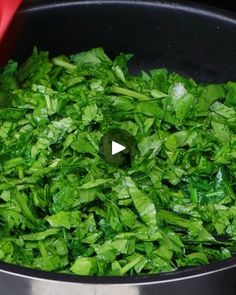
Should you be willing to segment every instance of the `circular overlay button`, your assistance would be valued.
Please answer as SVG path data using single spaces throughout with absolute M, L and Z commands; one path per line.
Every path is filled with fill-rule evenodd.
M 136 141 L 133 135 L 125 130 L 116 128 L 114 129 L 110 129 L 102 138 L 100 142 L 99 152 L 101 157 L 106 163 L 122 168 L 126 168 L 131 166 L 136 153 L 137 147 Z

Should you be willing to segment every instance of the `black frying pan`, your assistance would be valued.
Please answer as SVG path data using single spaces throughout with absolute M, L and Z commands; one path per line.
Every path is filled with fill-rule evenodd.
M 158 1 L 52 1 L 46 0 L 37 1 L 26 1 L 17 15 L 0 49 L 0 57 L 10 57 L 22 62 L 31 52 L 34 45 L 43 50 L 49 50 L 52 55 L 64 53 L 68 54 L 96 47 L 102 46 L 110 56 L 114 56 L 121 52 L 135 53 L 135 57 L 130 65 L 131 71 L 137 72 L 141 69 L 148 69 L 156 67 L 164 67 L 191 77 L 200 82 L 221 82 L 231 80 L 236 80 L 236 15 L 222 10 L 186 2 Z M 236 256 L 231 259 L 206 266 L 182 270 L 173 273 L 139 277 L 109 278 L 82 277 L 70 275 L 50 273 L 27 269 L 6 264 L 0 262 L 0 295 L 63 295 L 67 294 L 84 295 L 106 295 L 110 294 L 137 295 L 157 294 L 162 295 L 236 295 Z

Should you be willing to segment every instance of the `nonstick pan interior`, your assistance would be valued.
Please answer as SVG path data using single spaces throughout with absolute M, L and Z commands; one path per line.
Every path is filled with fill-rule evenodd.
M 156 67 L 166 67 L 171 71 L 175 71 L 192 77 L 200 82 L 221 82 L 231 80 L 236 80 L 236 43 L 235 32 L 236 22 L 233 14 L 225 13 L 221 10 L 204 8 L 195 4 L 184 4 L 162 1 L 39 1 L 27 1 L 18 14 L 4 43 L 9 43 L 7 39 L 13 39 L 12 35 L 18 30 L 18 39 L 11 57 L 15 58 L 20 61 L 24 60 L 31 52 L 35 44 L 39 49 L 49 50 L 52 55 L 64 53 L 68 54 L 96 47 L 102 46 L 110 56 L 114 56 L 121 52 L 133 53 L 134 57 L 129 67 L 132 71 L 137 72 L 141 69 L 148 69 Z

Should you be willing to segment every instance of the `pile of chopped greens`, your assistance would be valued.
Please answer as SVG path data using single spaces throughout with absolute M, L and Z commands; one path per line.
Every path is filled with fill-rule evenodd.
M 11 60 L 0 73 L 0 260 L 10 263 L 37 269 L 83 275 L 101 275 L 118 276 L 167 272 L 184 267 L 202 265 L 229 258 L 235 251 L 236 229 L 236 81 L 223 84 L 199 85 L 194 81 L 163 69 L 154 69 L 147 73 L 143 71 L 139 76 L 129 75 L 126 64 L 132 55 L 121 54 L 112 61 L 100 47 L 68 57 L 62 56 L 50 59 L 47 52 L 39 52 L 35 48 L 31 57 L 21 66 Z M 137 140 L 138 150 L 131 167 L 124 170 L 107 164 L 101 160 L 98 152 L 100 139 L 110 128 L 121 128 L 131 133 Z

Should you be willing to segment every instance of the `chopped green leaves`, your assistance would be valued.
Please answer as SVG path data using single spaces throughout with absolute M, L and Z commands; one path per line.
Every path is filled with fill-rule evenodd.
M 221 84 L 199 85 L 194 81 L 163 69 L 155 69 L 136 76 L 129 74 L 127 64 L 132 55 L 122 53 L 112 61 L 100 47 L 70 56 L 60 56 L 50 59 L 48 53 L 34 49 L 31 57 L 19 68 L 15 61 L 10 61 L 0 72 L 0 260 L 42 270 L 64 272 L 79 275 L 101 275 L 116 276 L 161 273 L 184 267 L 201 265 L 229 258 L 236 249 L 236 195 L 236 82 Z M 138 150 L 132 165 L 125 170 L 111 166 L 102 161 L 99 155 L 99 143 L 104 134 L 111 129 L 124 129 L 136 137 Z

